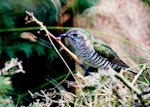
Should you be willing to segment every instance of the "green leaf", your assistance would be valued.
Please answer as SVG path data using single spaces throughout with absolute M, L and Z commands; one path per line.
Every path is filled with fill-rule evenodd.
M 33 54 L 32 53 L 33 46 L 32 45 L 25 43 L 21 43 L 23 44 L 19 44 L 18 47 L 19 49 L 17 50 L 23 51 L 26 55 L 28 57 Z
M 8 91 L 12 90 L 12 86 L 10 80 L 10 78 L 9 77 L 5 77 L 1 75 L 0 76 L 0 96 L 7 94 Z
M 45 54 L 45 50 L 44 49 L 46 48 L 40 45 L 36 44 L 35 49 L 35 50 L 38 54 L 40 57 L 40 55 L 44 55 Z

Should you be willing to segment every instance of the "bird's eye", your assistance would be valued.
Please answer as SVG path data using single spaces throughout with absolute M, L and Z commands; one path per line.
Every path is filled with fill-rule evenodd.
M 77 36 L 77 34 L 73 34 L 73 36 Z

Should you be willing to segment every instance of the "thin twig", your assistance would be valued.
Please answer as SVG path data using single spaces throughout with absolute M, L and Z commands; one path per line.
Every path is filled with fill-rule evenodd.
M 51 40 L 51 38 L 48 36 L 48 38 L 57 53 L 59 56 L 64 63 L 68 70 L 69 70 L 69 72 L 66 77 L 54 87 L 56 87 L 62 83 L 63 82 L 68 78 L 69 75 L 70 75 L 70 73 L 72 73 L 71 69 L 70 68 L 62 56 L 61 56 L 61 54 L 59 53 L 58 49 L 55 46 L 52 40 Z M 73 74 L 72 75 L 73 75 Z
M 129 82 L 125 77 L 124 79 L 124 76 L 116 72 L 115 75 L 115 76 L 119 79 L 128 87 L 137 93 L 137 94 L 141 94 L 142 91 L 138 89 L 138 88 L 131 84 L 133 83 Z
M 81 64 L 81 63 L 77 56 L 74 54 L 65 46 L 64 45 L 60 40 L 61 39 L 56 37 L 47 30 L 46 26 L 44 26 L 42 22 L 38 21 L 34 16 L 32 12 L 30 12 L 26 11 L 26 12 L 30 17 L 29 19 L 28 15 L 25 19 L 26 20 L 26 24 L 29 23 L 34 22 L 38 24 L 41 28 L 41 30 L 44 30 L 48 36 L 49 36 L 54 40 L 67 52 L 75 61 L 76 62 L 79 64 Z
M 142 68 L 138 74 L 136 75 L 135 76 L 132 82 L 132 85 L 134 85 L 137 80 L 142 73 L 146 67 L 146 64 L 144 64 Z
M 122 75 L 116 72 L 112 69 L 110 68 L 108 71 L 108 73 L 114 75 L 115 76 L 120 80 L 122 80 L 120 81 L 124 83 L 124 85 L 125 85 L 132 90 L 138 94 L 138 95 L 141 94 L 142 91 L 140 90 L 136 87 L 130 82 Z
M 66 62 L 60 54 L 59 52 L 53 43 L 51 39 L 51 38 L 55 40 L 70 56 L 71 54 L 71 56 L 75 61 L 76 62 L 79 64 L 81 64 L 81 63 L 77 56 L 74 54 L 65 46 L 64 45 L 60 40 L 60 38 L 57 38 L 47 30 L 46 26 L 44 26 L 42 22 L 41 22 L 35 18 L 32 12 L 30 12 L 26 11 L 26 12 L 28 16 L 24 19 L 26 20 L 26 24 L 29 23 L 34 22 L 38 24 L 38 25 L 42 28 L 40 29 L 45 31 L 47 36 L 48 36 L 48 38 L 52 44 L 58 54 L 64 63 L 71 74 L 74 78 L 81 92 L 82 97 L 83 97 L 86 104 L 88 103 L 87 100 L 86 101 L 84 94 L 83 96 L 83 92 L 80 86 L 78 81 L 77 80 L 74 76 L 71 70 Z M 30 15 L 30 19 L 29 17 Z

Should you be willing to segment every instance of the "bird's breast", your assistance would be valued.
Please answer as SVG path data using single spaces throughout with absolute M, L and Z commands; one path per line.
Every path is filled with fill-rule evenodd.
M 81 61 L 89 66 L 97 68 L 104 68 L 105 63 L 108 64 L 108 60 L 107 62 L 106 59 L 102 57 L 102 56 L 97 53 L 93 47 L 93 45 L 89 44 L 87 45 L 80 43 L 79 42 L 78 46 L 75 47 L 76 52 L 78 55 Z

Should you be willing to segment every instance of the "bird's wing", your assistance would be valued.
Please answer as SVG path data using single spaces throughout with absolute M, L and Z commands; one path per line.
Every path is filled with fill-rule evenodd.
M 129 66 L 122 61 L 118 56 L 111 48 L 112 47 L 110 47 L 104 42 L 98 39 L 97 39 L 93 41 L 93 45 L 96 52 L 103 57 L 108 59 L 109 60 L 114 63 L 116 63 L 121 66 L 126 67 L 128 68 Z

